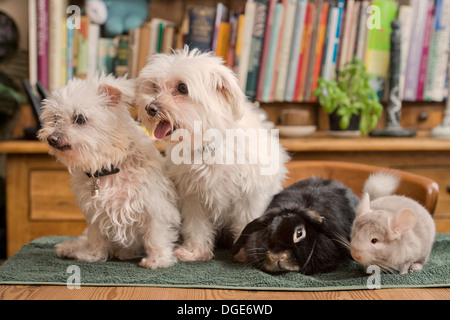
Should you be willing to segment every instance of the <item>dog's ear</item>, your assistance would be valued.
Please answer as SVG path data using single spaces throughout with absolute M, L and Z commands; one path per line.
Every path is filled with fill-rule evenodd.
M 217 85 L 217 90 L 223 97 L 227 103 L 231 108 L 232 113 L 236 120 L 238 120 L 242 117 L 244 109 L 244 105 L 246 100 L 245 96 L 238 84 L 237 80 L 231 72 L 220 72 L 221 82 L 220 80 Z
M 107 85 L 101 85 L 99 88 L 99 93 L 101 94 L 105 94 L 108 98 L 108 106 L 116 106 L 120 101 L 122 97 L 122 94 L 120 90 L 111 86 Z

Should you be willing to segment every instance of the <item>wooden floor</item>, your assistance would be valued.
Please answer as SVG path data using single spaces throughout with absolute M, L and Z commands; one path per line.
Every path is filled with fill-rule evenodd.
M 309 292 L 255 291 L 227 290 L 195 289 L 161 288 L 137 287 L 82 287 L 78 289 L 69 289 L 64 286 L 0 286 L 0 300 L 45 300 L 49 299 L 74 300 L 107 300 L 116 299 L 139 300 L 319 300 L 433 300 L 450 300 L 450 288 L 403 289 L 356 290 L 352 291 L 331 291 Z

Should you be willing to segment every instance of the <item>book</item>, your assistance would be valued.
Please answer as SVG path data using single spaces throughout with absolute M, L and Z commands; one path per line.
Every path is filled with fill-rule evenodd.
M 75 34 L 75 29 L 73 28 L 67 28 L 67 65 L 66 82 L 74 77 L 74 56 L 75 52 L 74 48 Z
M 37 65 L 38 81 L 47 89 L 49 88 L 48 61 L 48 4 L 47 0 L 37 0 L 37 61 Z
M 149 22 L 143 22 L 139 28 L 139 42 L 137 58 L 137 73 L 139 73 L 145 66 L 148 60 L 150 43 L 151 31 L 151 23 Z
M 88 59 L 87 64 L 88 62 L 88 68 L 87 75 L 89 76 L 93 76 L 97 73 L 98 63 L 98 43 L 100 35 L 100 26 L 97 24 L 91 23 L 89 24 L 88 39 Z
M 434 0 L 428 0 L 428 8 L 426 21 L 424 35 L 423 40 L 422 53 L 420 61 L 419 73 L 417 89 L 417 93 L 416 100 L 420 101 L 423 100 L 423 96 L 425 84 L 426 71 L 427 67 L 429 52 L 429 47 L 431 35 L 432 22 L 433 18 L 434 6 Z
M 245 93 L 250 100 L 254 100 L 256 95 L 256 90 L 259 72 L 263 42 L 264 35 L 266 26 L 266 21 L 268 1 L 266 0 L 255 0 L 256 4 L 255 17 L 252 34 L 251 45 L 248 67 L 246 86 Z
M 114 71 L 116 76 L 125 76 L 128 72 L 128 35 L 119 35 L 114 38 L 114 43 L 117 48 L 117 56 L 115 60 Z
M 50 63 L 48 65 L 48 90 L 53 91 L 63 85 L 61 81 L 63 54 L 63 30 L 64 32 L 63 25 L 65 26 L 64 19 L 66 6 L 62 5 L 64 1 L 58 0 L 48 0 L 48 15 L 49 19 L 48 21 L 49 25 L 48 30 L 48 58 Z
M 411 0 L 411 4 L 413 8 L 413 24 L 412 35 L 414 35 L 414 41 L 411 41 L 410 44 L 406 70 L 405 73 L 405 82 L 403 100 L 408 101 L 415 101 L 417 95 L 418 79 L 420 71 L 420 63 L 422 52 L 423 40 L 427 15 L 428 13 L 428 1 L 418 0 Z
M 77 58 L 75 76 L 80 78 L 84 78 L 87 76 L 89 68 L 89 49 L 88 45 L 89 33 L 89 27 L 90 21 L 89 17 L 85 16 L 80 16 L 80 29 L 77 30 L 77 38 L 75 39 L 76 43 L 76 56 Z
M 367 33 L 368 27 L 367 29 L 366 22 L 367 16 L 366 12 L 370 4 L 371 3 L 367 0 L 363 0 L 361 3 L 360 7 L 358 31 L 356 43 L 356 51 L 355 55 L 360 61 L 364 61 L 365 56 L 366 52 L 367 40 Z
M 191 49 L 196 48 L 202 51 L 212 51 L 212 41 L 214 29 L 214 24 L 216 13 L 216 9 L 211 7 L 201 6 L 193 6 L 188 9 L 189 19 L 189 34 L 187 43 Z
M 218 40 L 220 28 L 222 22 L 227 22 L 228 13 L 228 9 L 223 3 L 219 2 L 216 7 L 214 23 L 213 36 L 212 34 L 211 51 L 215 53 L 216 53 L 219 39 Z
M 286 2 L 284 23 L 283 30 L 281 38 L 280 49 L 278 61 L 278 66 L 276 76 L 275 86 L 274 101 L 284 101 L 286 87 L 287 81 L 290 58 L 291 45 L 293 42 L 293 37 L 296 18 L 296 14 L 298 2 L 297 0 L 287 0 Z
M 128 78 L 132 79 L 138 77 L 138 65 L 139 43 L 139 34 L 140 28 L 129 29 L 128 58 Z M 109 43 L 104 39 L 100 38 L 99 43 L 99 52 L 100 50 L 100 45 L 104 46 L 103 51 L 104 49 L 104 69 L 108 69 L 107 62 L 106 64 L 106 59 L 108 51 Z M 100 67 L 100 60 L 99 62 L 99 69 Z M 100 53 L 98 57 L 101 57 Z
M 310 85 L 306 88 L 306 92 L 305 101 L 316 101 L 316 98 L 312 96 L 312 92 L 316 89 L 322 66 L 322 61 L 324 50 L 326 31 L 328 17 L 329 3 L 325 1 L 322 6 L 322 10 L 320 16 L 319 26 L 317 40 L 316 52 L 314 65 L 312 70 L 313 70 L 310 81 Z
M 160 53 L 171 53 L 175 46 L 176 33 L 175 28 L 175 24 L 168 24 L 170 25 L 166 25 L 163 31 L 162 41 Z
M 335 65 L 335 51 L 337 52 L 336 46 L 339 39 L 338 24 L 339 20 L 340 8 L 334 5 L 330 10 L 328 27 L 327 30 L 327 38 L 324 50 L 323 66 L 321 72 L 321 77 L 329 81 L 334 79 Z
M 236 39 L 235 55 L 234 64 L 233 68 L 238 77 L 239 83 L 241 82 L 240 73 L 241 66 L 243 63 L 243 53 L 244 43 L 246 35 L 246 24 L 247 18 L 246 14 L 242 13 L 241 13 L 238 18 L 237 34 Z M 247 63 L 248 61 L 248 55 L 247 57 Z M 245 73 L 246 75 L 246 70 Z
M 348 62 L 348 52 L 350 49 L 350 42 L 351 34 L 353 26 L 353 13 L 355 2 L 355 0 L 348 0 L 345 9 L 345 13 L 344 24 L 342 32 L 343 32 L 341 39 L 341 51 L 339 57 L 338 70 L 342 70 L 346 62 Z
M 278 1 L 275 5 L 273 22 L 271 36 L 269 44 L 268 51 L 267 63 L 262 85 L 262 89 L 261 96 L 259 100 L 263 102 L 270 102 L 273 98 L 273 94 L 271 98 L 272 89 L 272 85 L 274 77 L 276 66 L 275 66 L 278 54 L 277 53 L 279 48 L 280 30 L 282 30 L 283 8 L 283 3 Z
M 436 0 L 435 11 L 435 16 L 430 46 L 430 50 L 428 62 L 424 96 L 424 100 L 437 101 L 441 101 L 448 96 L 445 93 L 447 74 L 447 69 L 445 66 L 448 64 L 449 56 L 447 52 L 448 48 L 448 40 L 450 37 L 450 0 Z
M 273 25 L 275 14 L 275 10 L 278 0 L 269 0 L 267 11 L 267 15 L 265 24 L 266 24 L 265 28 L 261 58 L 258 77 L 255 100 L 261 100 L 265 77 L 267 65 L 267 61 L 269 56 L 269 50 L 272 32 L 273 30 Z
M 37 0 L 28 0 L 28 44 L 29 48 L 28 53 L 29 74 L 28 75 L 31 88 L 35 88 L 36 84 L 38 80 L 38 67 L 37 62 L 38 58 L 37 51 L 38 53 L 37 44 Z
M 114 61 L 116 57 L 116 48 L 114 43 L 114 39 L 101 37 L 98 42 L 98 65 L 97 69 L 100 74 L 102 73 L 107 74 L 114 73 Z
M 301 44 L 300 57 L 297 73 L 295 90 L 293 100 L 298 102 L 302 101 L 303 93 L 305 85 L 305 81 L 308 64 L 308 59 L 309 57 L 312 32 L 312 28 L 314 16 L 316 8 L 316 3 L 308 3 L 307 15 L 305 18 L 305 22 L 304 26 L 305 30 L 303 34 L 302 45 Z
M 392 31 L 391 27 L 391 23 L 397 16 L 398 8 L 398 4 L 396 1 L 388 0 L 375 0 L 372 4 L 378 8 L 374 13 L 373 11 L 375 23 L 378 18 L 378 9 L 380 19 L 379 24 L 380 28 L 376 27 L 369 28 L 365 61 L 365 65 L 368 73 L 374 77 L 371 84 L 376 91 L 380 99 L 383 97 L 385 84 L 387 84 L 388 73 L 390 60 L 390 35 Z
M 406 68 L 409 49 L 413 24 L 412 16 L 413 10 L 410 5 L 403 4 L 399 6 L 398 19 L 401 24 L 402 39 L 401 46 L 401 59 L 399 91 L 399 96 L 400 100 L 403 100 L 403 96 L 405 79 L 405 72 Z
M 242 41 L 238 35 L 238 40 L 237 47 L 241 47 L 241 53 L 239 59 L 238 78 L 240 87 L 243 92 L 246 90 L 247 78 L 251 47 L 254 25 L 256 9 L 256 3 L 253 1 L 247 1 L 246 3 L 243 17 L 244 21 L 244 29 L 242 37 Z
M 223 59 L 224 63 L 227 64 L 227 58 L 228 48 L 230 37 L 230 23 L 228 22 L 221 22 L 218 30 L 215 54 Z
M 294 29 L 293 33 L 291 46 L 289 60 L 289 67 L 287 75 L 285 93 L 284 97 L 285 101 L 292 102 L 294 98 L 296 78 L 300 56 L 300 52 L 302 43 L 305 19 L 307 11 L 307 0 L 298 0 L 296 12 L 295 16 Z

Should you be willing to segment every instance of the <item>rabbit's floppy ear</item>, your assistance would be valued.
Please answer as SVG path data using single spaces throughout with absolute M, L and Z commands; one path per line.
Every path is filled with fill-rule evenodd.
M 267 225 L 266 218 L 265 220 L 263 216 L 254 220 L 248 224 L 242 231 L 240 236 L 232 247 L 231 251 L 237 261 L 241 262 L 245 262 L 246 260 L 245 250 L 245 246 L 248 238 L 251 234 L 255 232 L 265 228 Z

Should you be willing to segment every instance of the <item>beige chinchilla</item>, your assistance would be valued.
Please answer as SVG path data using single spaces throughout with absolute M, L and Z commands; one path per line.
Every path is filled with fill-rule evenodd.
M 427 261 L 431 251 L 435 236 L 435 224 L 429 212 L 417 202 L 405 196 L 393 195 L 399 183 L 398 177 L 382 172 L 371 175 L 365 183 L 363 197 L 357 209 L 357 216 L 353 224 L 351 235 L 351 253 L 353 258 L 366 266 L 375 265 L 388 272 L 398 271 L 400 274 L 420 270 Z

